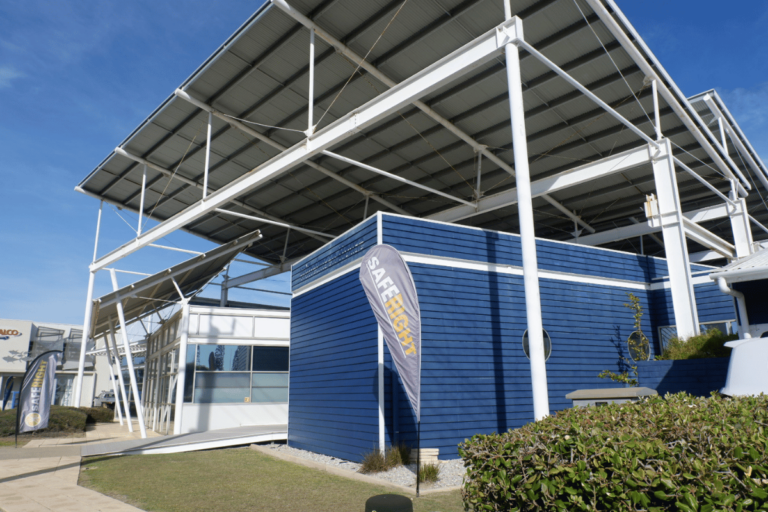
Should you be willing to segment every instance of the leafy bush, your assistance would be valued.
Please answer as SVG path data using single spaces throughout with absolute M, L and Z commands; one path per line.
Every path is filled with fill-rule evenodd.
M 427 463 L 421 466 L 419 472 L 419 481 L 423 483 L 425 482 L 432 483 L 437 482 L 439 478 L 440 468 L 438 464 Z
M 713 358 L 730 357 L 731 348 L 723 346 L 725 342 L 738 339 L 738 335 L 725 335 L 717 329 L 710 329 L 705 333 L 686 339 L 680 339 L 676 337 L 672 337 L 663 351 L 661 355 L 656 357 L 657 360 L 676 360 L 706 358 Z
M 107 408 L 82 408 L 81 410 L 87 413 L 87 424 L 100 423 L 110 423 L 114 421 L 114 410 Z
M 768 396 L 733 398 L 697 398 L 682 393 L 646 399 L 633 404 L 610 404 L 606 406 L 568 409 L 542 420 L 502 434 L 478 435 L 460 445 L 459 451 L 468 470 L 462 492 L 465 508 L 475 511 L 585 510 L 633 511 L 637 510 L 698 512 L 756 510 L 768 510 L 768 441 L 765 430 L 768 425 Z
M 78 408 L 53 405 L 51 409 L 48 427 L 26 435 L 55 435 L 79 433 L 85 432 L 86 424 L 101 422 L 113 422 L 113 412 L 107 409 L 93 408 Z M 0 437 L 15 435 L 16 409 L 0 411 Z

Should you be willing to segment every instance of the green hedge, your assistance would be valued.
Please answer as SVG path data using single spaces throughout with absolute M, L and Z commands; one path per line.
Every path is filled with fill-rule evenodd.
M 681 393 L 647 399 L 637 403 L 565 410 L 543 420 L 503 434 L 477 435 L 460 445 L 459 451 L 468 469 L 462 493 L 466 509 L 475 511 L 562 510 L 660 511 L 671 510 L 689 512 L 768 510 L 768 440 L 765 430 L 768 426 L 768 397 L 724 398 L 698 398 Z
M 78 408 L 58 406 L 51 406 L 51 413 L 49 419 L 49 424 L 47 428 L 33 433 L 35 435 L 79 433 L 85 432 L 86 424 L 101 422 L 113 422 L 113 411 L 109 409 L 93 408 Z M 15 435 L 16 409 L 0 411 L 0 437 L 11 436 Z

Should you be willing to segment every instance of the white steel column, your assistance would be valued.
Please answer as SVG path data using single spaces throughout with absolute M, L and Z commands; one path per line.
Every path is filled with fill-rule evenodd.
M 658 213 L 651 220 L 662 228 L 665 253 L 668 264 L 668 269 L 673 306 L 678 336 L 686 339 L 699 333 L 699 326 L 686 239 L 685 224 L 679 197 L 671 144 L 669 139 L 662 139 L 659 149 L 659 154 L 653 158 L 653 167 L 655 184 L 658 201 Z
M 121 395 L 124 405 L 124 409 L 126 413 L 126 420 L 128 424 L 129 432 L 133 432 L 132 420 L 130 410 L 130 405 L 125 388 L 117 345 L 114 333 L 115 329 L 113 319 L 109 318 L 109 337 L 105 337 L 105 341 L 107 342 L 107 347 L 110 352 L 114 350 L 114 359 L 117 363 L 117 372 Z M 111 338 L 111 344 L 108 342 Z M 116 401 L 119 399 L 116 395 Z
M 314 131 L 313 127 L 314 89 L 314 72 L 315 50 L 315 30 L 310 28 L 309 62 L 309 73 L 308 96 L 308 121 L 307 136 L 311 136 Z
M 211 143 L 212 119 L 212 115 L 209 111 L 208 115 L 206 147 L 205 155 L 204 180 L 202 194 L 203 199 L 205 199 L 207 195 L 208 187 L 208 180 L 210 159 Z
M 660 120 L 660 114 L 658 97 L 658 93 L 657 82 L 655 78 L 651 80 L 653 101 L 654 111 L 655 127 L 656 139 L 657 141 L 661 140 L 662 136 Z
M 534 417 L 538 421 L 549 415 L 548 389 L 545 358 L 537 257 L 527 145 L 519 52 L 515 43 L 511 42 L 505 45 L 505 51 L 513 146 L 518 202 L 518 212 L 522 251 L 523 272 L 531 370 Z M 523 28 L 520 18 L 515 18 L 515 42 L 523 39 Z M 510 3 L 506 0 L 504 4 L 506 19 L 512 19 Z
M 742 198 L 735 200 L 736 205 L 726 205 L 729 211 L 729 215 L 733 234 L 736 257 L 741 258 L 751 254 L 753 241 L 750 220 L 748 216 L 746 200 Z
M 384 337 L 382 329 L 379 325 L 377 328 L 377 359 L 378 409 L 378 431 L 379 449 L 383 455 L 386 449 L 385 440 L 385 407 L 384 378 Z M 378 211 L 376 220 L 377 224 L 377 244 L 381 245 L 383 242 L 383 219 L 382 214 Z
M 116 412 L 118 416 L 120 425 L 123 426 L 123 416 L 121 410 L 120 400 L 120 396 L 115 381 L 115 377 L 112 358 L 109 350 L 107 347 L 106 355 L 108 362 L 109 369 L 112 386 L 115 397 L 115 404 Z M 107 345 L 107 340 L 105 335 L 105 348 Z
M 141 188 L 140 203 L 138 219 L 138 225 L 137 236 L 141 236 L 142 229 L 144 210 L 144 205 L 146 185 L 147 166 L 144 163 L 143 167 L 142 186 Z
M 93 303 L 93 291 L 96 271 L 92 270 L 89 273 L 89 281 L 88 285 L 83 328 L 79 359 L 78 372 L 75 385 L 74 396 L 74 407 L 80 407 L 84 372 L 85 359 L 87 342 L 90 337 L 90 332 Z M 95 239 L 92 263 L 96 261 L 103 204 L 103 199 L 99 206 Z
M 125 352 L 129 374 L 130 383 L 136 406 L 136 411 L 142 439 L 147 437 L 142 408 L 137 386 L 136 377 L 134 370 L 133 357 L 128 338 L 126 321 L 125 320 L 121 299 L 118 293 L 116 304 L 121 331 L 121 335 Z M 110 270 L 110 273 L 114 291 L 117 292 L 119 288 L 117 282 L 115 270 Z
M 189 317 L 189 303 L 185 300 L 182 306 L 182 313 L 179 327 L 180 331 L 179 358 L 177 376 L 177 385 L 175 402 L 174 425 L 173 435 L 181 434 L 182 418 L 182 413 L 184 401 L 184 393 L 186 377 L 186 364 L 188 345 Z

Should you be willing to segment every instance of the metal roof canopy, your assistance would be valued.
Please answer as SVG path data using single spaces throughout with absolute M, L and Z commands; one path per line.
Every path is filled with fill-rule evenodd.
M 731 283 L 736 282 L 751 281 L 764 279 L 768 279 L 768 248 L 764 248 L 747 257 L 738 260 L 710 274 L 710 278 L 714 280 L 722 278 Z
M 266 235 L 265 241 L 252 245 L 246 252 L 275 265 L 304 256 L 328 241 L 317 233 L 340 234 L 380 209 L 426 218 L 442 214 L 457 203 L 444 195 L 468 202 L 514 188 L 505 59 L 496 57 L 456 80 L 419 98 L 422 106 L 404 105 L 396 114 L 363 129 L 333 148 L 333 152 L 441 192 L 442 196 L 320 153 L 247 191 L 226 205 L 226 209 L 250 218 L 212 211 L 179 228 L 223 244 L 258 228 Z M 142 183 L 146 178 L 144 212 L 162 222 L 197 204 L 203 196 L 208 126 L 211 122 L 208 197 L 306 139 L 309 87 L 309 30 L 272 3 L 266 3 L 101 163 L 79 184 L 79 190 L 135 212 L 141 207 Z M 351 0 L 291 0 L 292 8 L 318 25 L 315 41 L 313 112 L 317 132 L 503 22 L 502 0 L 378 0 L 362 3 Z M 619 41 L 585 0 L 512 0 L 512 14 L 524 19 L 525 40 L 648 136 L 654 138 L 653 95 L 644 69 L 652 69 L 670 94 L 659 97 L 660 131 L 673 142 L 675 156 L 725 195 L 732 188 L 716 138 L 612 1 L 604 1 L 615 22 L 634 44 Z M 527 138 L 532 179 L 534 183 L 577 166 L 647 145 L 642 139 L 525 51 L 521 51 Z M 640 215 L 646 195 L 656 191 L 651 165 L 643 164 L 534 199 L 538 237 L 571 240 L 575 217 L 589 232 L 629 225 L 633 215 Z M 685 210 L 722 203 L 703 183 L 678 168 L 677 181 Z M 477 213 L 458 221 L 484 228 L 518 231 L 515 203 Z M 724 240 L 731 240 L 730 225 L 718 219 L 701 222 Z M 749 165 L 736 161 L 739 170 L 754 181 Z M 768 222 L 768 210 L 752 213 L 760 222 Z M 253 216 L 281 222 L 283 226 L 258 222 Z M 623 241 L 602 245 L 626 249 Z M 359 67 L 352 52 L 366 59 Z M 476 149 L 483 153 L 480 173 Z
M 96 338 L 108 332 L 110 319 L 117 324 L 117 303 L 122 300 L 126 324 L 130 324 L 138 319 L 156 312 L 168 306 L 168 304 L 197 294 L 213 279 L 241 252 L 261 238 L 261 234 L 256 231 L 150 276 L 94 300 L 92 319 L 91 337 Z M 174 279 L 185 296 L 180 297 L 175 285 Z

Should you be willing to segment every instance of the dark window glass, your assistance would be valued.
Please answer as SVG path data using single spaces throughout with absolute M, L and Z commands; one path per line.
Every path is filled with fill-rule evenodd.
M 258 347 L 253 347 L 253 371 L 270 372 L 289 371 L 289 347 Z
M 194 403 L 242 403 L 250 400 L 250 374 L 246 373 L 202 373 L 198 371 L 196 375 Z
M 185 368 L 184 402 L 188 403 L 192 402 L 194 381 L 194 377 L 195 365 L 194 365 L 196 353 L 197 345 L 193 344 L 188 344 L 187 350 Z
M 196 367 L 197 371 L 248 371 L 249 368 L 250 346 L 221 345 L 198 345 Z

